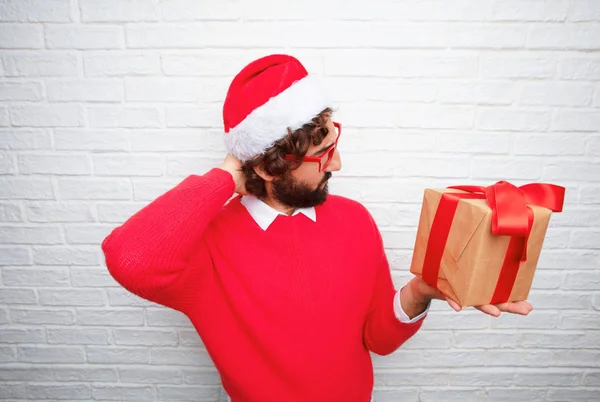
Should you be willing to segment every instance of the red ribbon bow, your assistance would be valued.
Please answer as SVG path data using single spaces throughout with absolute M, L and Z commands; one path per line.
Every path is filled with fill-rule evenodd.
M 517 187 L 507 181 L 500 181 L 489 187 L 464 185 L 448 187 L 465 191 L 465 193 L 447 192 L 442 195 L 431 229 L 422 271 L 423 278 L 430 286 L 437 287 L 437 283 L 441 260 L 454 216 L 459 201 L 464 198 L 473 199 L 485 199 L 492 210 L 492 231 L 493 235 L 512 236 L 509 244 L 493 297 L 489 304 L 494 304 L 508 301 L 518 272 L 520 262 L 526 260 L 527 241 L 533 224 L 533 212 L 527 204 L 542 206 L 556 212 L 561 212 L 563 207 L 565 188 L 560 186 L 544 183 L 533 183 Z

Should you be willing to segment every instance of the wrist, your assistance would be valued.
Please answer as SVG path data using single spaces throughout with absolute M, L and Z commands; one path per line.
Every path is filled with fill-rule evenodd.
M 419 288 L 418 283 L 411 280 L 406 286 L 401 289 L 400 296 L 400 300 L 401 306 L 407 316 L 411 319 L 424 312 L 427 308 L 432 298 L 427 295 L 422 293 Z

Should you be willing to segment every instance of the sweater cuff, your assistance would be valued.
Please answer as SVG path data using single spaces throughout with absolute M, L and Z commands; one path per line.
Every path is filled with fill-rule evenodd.
M 402 289 L 399 289 L 396 293 L 394 300 L 394 312 L 396 317 L 400 322 L 409 324 L 414 323 L 424 318 L 427 314 L 431 305 L 431 300 L 428 304 L 426 308 L 422 313 L 411 319 L 405 312 L 402 308 L 400 298 L 400 293 Z

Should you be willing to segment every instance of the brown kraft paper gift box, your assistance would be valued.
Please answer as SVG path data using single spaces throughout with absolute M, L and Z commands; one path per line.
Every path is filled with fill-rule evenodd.
M 481 199 L 462 199 L 458 202 L 442 256 L 436 287 L 444 294 L 464 307 L 489 304 L 493 298 L 503 265 L 511 237 L 492 234 L 492 210 L 485 198 Z M 544 207 L 528 204 L 533 212 L 533 222 L 526 246 L 526 260 L 520 262 L 514 283 L 508 301 L 519 301 L 527 299 L 552 211 Z M 430 239 L 430 231 L 443 193 L 448 192 L 466 193 L 464 190 L 447 189 L 425 189 L 413 256 L 410 271 L 421 278 L 428 241 L 439 241 Z

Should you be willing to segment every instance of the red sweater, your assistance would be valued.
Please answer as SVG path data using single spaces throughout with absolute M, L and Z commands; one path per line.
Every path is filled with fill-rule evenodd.
M 367 210 L 358 203 L 338 196 L 330 196 L 323 205 L 316 207 L 317 223 L 302 215 L 278 217 L 265 232 L 258 226 L 237 197 L 227 203 L 234 193 L 234 183 L 230 174 L 220 169 L 214 169 L 202 176 L 192 175 L 134 215 L 105 239 L 102 246 L 110 274 L 126 289 L 146 299 L 180 311 L 187 315 L 202 339 L 221 376 L 223 386 L 234 402 L 365 402 L 370 400 L 373 384 L 373 369 L 369 351 L 382 355 L 392 353 L 421 327 L 422 320 L 411 324 L 401 323 L 392 311 L 395 292 L 379 232 Z

